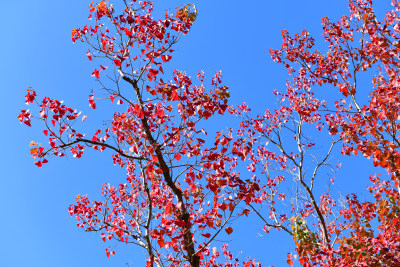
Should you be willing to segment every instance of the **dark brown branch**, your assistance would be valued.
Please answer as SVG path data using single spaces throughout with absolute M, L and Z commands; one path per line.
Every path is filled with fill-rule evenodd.
M 109 145 L 105 143 L 99 142 L 81 138 L 77 138 L 76 141 L 66 144 L 69 146 L 79 142 L 82 142 L 94 145 L 98 145 L 106 147 L 111 149 L 115 151 L 122 156 L 126 158 L 137 160 L 150 160 L 144 157 L 137 157 L 126 154 L 121 150 L 113 146 Z M 59 147 L 62 147 L 66 145 L 63 145 Z
M 185 223 L 182 230 L 183 234 L 184 242 L 184 246 L 191 266 L 196 267 L 200 267 L 200 257 L 196 253 L 194 248 L 194 244 L 192 239 L 191 224 L 189 219 L 190 215 L 186 208 L 184 204 L 183 194 L 181 190 L 177 187 L 172 178 L 170 172 L 169 168 L 166 163 L 161 150 L 160 146 L 154 139 L 151 133 L 149 125 L 146 116 L 141 120 L 143 127 L 144 131 L 148 140 L 154 149 L 159 162 L 159 168 L 162 170 L 165 181 L 168 186 L 173 192 L 177 199 L 180 204 L 181 202 L 180 210 L 179 219 L 184 221 Z M 123 80 L 124 80 L 131 84 L 135 92 L 142 111 L 144 104 L 139 87 L 136 80 L 133 80 L 124 74 L 120 68 L 119 72 Z

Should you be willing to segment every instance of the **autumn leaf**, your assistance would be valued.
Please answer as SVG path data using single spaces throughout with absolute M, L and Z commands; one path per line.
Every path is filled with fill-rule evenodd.
M 169 61 L 172 57 L 173 56 L 167 55 L 161 55 L 161 60 L 162 58 L 163 62 L 165 62 Z
M 149 69 L 149 74 L 152 76 L 158 76 L 156 75 L 160 72 L 157 70 L 153 69 Z
M 158 239 L 158 241 L 157 241 L 159 246 L 161 247 L 161 248 L 165 246 L 164 240 L 162 239 Z
M 288 253 L 287 256 L 287 262 L 289 266 L 291 266 L 295 263 L 294 262 L 292 259 L 292 253 Z
M 39 152 L 38 148 L 32 148 L 31 150 L 30 148 L 30 153 L 31 155 L 36 154 Z
M 33 141 L 31 141 L 29 145 L 29 147 L 33 146 L 39 144 Z
M 172 60 L 173 46 L 180 39 L 173 37 L 187 34 L 197 17 L 196 5 L 188 5 L 177 8 L 176 16 L 167 14 L 162 19 L 153 14 L 153 0 L 133 1 L 119 10 L 120 6 L 113 7 L 104 0 L 97 4 L 90 3 L 90 12 L 95 12 L 96 23 L 72 30 L 73 41 L 80 39 L 92 47 L 86 55 L 91 61 L 98 59 L 116 68 L 110 80 L 99 97 L 89 95 L 89 107 L 96 109 L 96 99 L 119 99 L 116 104 L 126 104 L 126 113 L 121 113 L 121 108 L 112 111 L 113 116 L 105 118 L 103 112 L 96 113 L 105 123 L 90 140 L 74 123 L 81 114 L 57 100 L 46 97 L 39 101 L 31 88 L 26 91 L 25 103 L 37 107 L 34 115 L 24 109 L 17 119 L 30 127 L 33 118 L 42 122 L 48 147 L 44 148 L 32 141 L 30 151 L 33 157 L 43 157 L 34 163 L 41 168 L 47 161 L 44 156 L 63 157 L 68 153 L 79 159 L 85 147 L 91 147 L 98 151 L 109 149 L 112 154 L 112 163 L 126 169 L 126 181 L 113 186 L 105 182 L 102 190 L 103 200 L 89 202 L 85 196 L 78 195 L 74 204 L 69 207 L 70 215 L 76 217 L 78 226 L 86 231 L 100 231 L 102 240 L 128 243 L 129 235 L 140 241 L 147 237 L 163 251 L 155 251 L 149 246 L 147 265 L 152 266 L 164 261 L 176 265 L 188 264 L 195 266 L 210 264 L 201 249 L 200 239 L 215 237 L 224 229 L 228 235 L 232 234 L 235 220 L 226 213 L 232 214 L 240 201 L 243 211 L 237 215 L 245 217 L 250 213 L 249 205 L 257 203 L 260 213 L 277 228 L 293 234 L 297 255 L 287 254 L 287 263 L 292 266 L 299 256 L 299 266 L 325 266 L 333 262 L 339 267 L 355 264 L 369 266 L 376 261 L 388 267 L 399 263 L 397 237 L 400 228 L 398 222 L 400 159 L 398 139 L 400 91 L 399 44 L 395 39 L 399 31 L 400 14 L 390 13 L 385 21 L 378 22 L 373 13 L 371 0 L 350 0 L 350 15 L 335 23 L 324 17 L 323 26 L 325 40 L 331 44 L 321 53 L 314 48 L 314 40 L 306 30 L 291 36 L 286 30 L 282 31 L 283 43 L 280 49 L 271 51 L 272 58 L 286 67 L 294 79 L 287 82 L 284 92 L 273 91 L 280 103 L 275 110 L 264 110 L 258 115 L 245 114 L 252 109 L 243 103 L 237 107 L 228 105 L 229 91 L 222 83 L 220 72 L 216 72 L 208 87 L 204 74 L 199 74 L 199 85 L 182 71 L 174 71 L 168 83 L 157 77 L 164 73 L 163 64 Z M 343 141 L 342 153 L 350 156 L 359 153 L 372 160 L 374 166 L 386 169 L 388 174 L 383 184 L 371 178 L 374 187 L 368 189 L 378 201 L 361 203 L 353 194 L 339 207 L 323 187 L 313 189 L 307 182 L 323 178 L 323 172 L 305 177 L 304 182 L 294 181 L 300 188 L 294 197 L 299 209 L 285 208 L 290 202 L 280 190 L 292 187 L 293 180 L 280 173 L 301 171 L 309 147 L 321 147 L 302 137 L 308 136 L 316 141 L 327 140 L 308 133 L 302 123 L 314 126 L 322 133 L 333 136 L 337 142 Z M 231 130 L 229 137 L 218 131 L 215 146 L 205 147 L 206 141 L 197 137 L 204 120 L 219 114 L 224 123 L 234 123 L 230 114 L 240 118 L 240 131 Z M 374 76 L 372 89 L 361 90 L 354 82 L 359 71 L 381 67 L 381 72 Z M 326 102 L 316 98 L 318 87 L 326 84 L 334 88 L 353 103 L 348 108 L 345 100 L 333 94 Z M 211 251 L 221 265 L 230 264 L 230 253 L 225 243 L 220 254 L 215 246 Z M 92 76 L 99 80 L 107 67 L 100 65 L 92 71 Z M 380 232 L 366 232 L 372 219 Z M 259 266 L 255 260 L 246 259 L 242 266 Z M 335 156 L 333 151 L 320 165 L 329 165 L 328 160 Z M 288 140 L 294 139 L 298 146 L 293 150 Z M 366 44 L 361 49 L 351 43 L 355 38 L 356 44 Z M 265 220 L 264 230 L 268 232 L 271 227 Z M 269 142 L 277 146 L 273 150 L 266 147 Z M 116 253 L 109 248 L 106 252 L 108 257 Z M 255 80 L 257 75 L 247 75 L 249 81 Z M 274 204 L 277 199 L 287 202 L 282 205 Z M 319 223 L 315 224 L 308 216 L 315 216 Z M 360 108 L 356 99 L 365 99 Z M 289 220 L 293 213 L 302 215 Z M 315 200 L 305 204 L 301 199 Z M 333 213 L 340 216 L 332 222 Z M 368 98 L 363 98 L 362 93 L 368 93 Z M 315 152 L 316 157 L 325 152 Z M 241 181 L 251 175 L 251 180 Z M 337 240 L 333 250 L 332 241 Z M 184 157 L 191 160 L 180 161 Z M 146 224 L 148 229 L 141 231 Z
M 226 227 L 225 230 L 228 235 L 230 235 L 233 231 L 234 230 L 230 227 Z

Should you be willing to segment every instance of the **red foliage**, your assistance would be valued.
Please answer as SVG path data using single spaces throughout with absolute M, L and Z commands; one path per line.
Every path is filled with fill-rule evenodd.
M 294 77 L 287 85 L 285 93 L 273 90 L 281 106 L 254 117 L 245 103 L 237 107 L 228 107 L 229 90 L 222 83 L 222 75 L 217 71 L 206 88 L 204 72 L 199 72 L 196 82 L 183 72 L 175 70 L 170 81 L 165 82 L 162 65 L 171 62 L 174 46 L 183 34 L 188 33 L 198 13 L 194 5 L 177 7 L 176 14 L 167 14 L 159 20 L 153 18 L 151 1 L 133 1 L 118 13 L 113 6 L 102 0 L 99 4 L 90 4 L 90 18 L 94 18 L 94 24 L 72 30 L 72 42 L 79 40 L 90 45 L 88 60 L 103 60 L 108 66 L 99 65 L 91 75 L 98 80 L 108 80 L 113 86 L 102 86 L 102 93 L 114 103 L 125 106 L 125 112 L 116 112 L 108 126 L 95 131 L 90 139 L 78 131 L 80 113 L 57 100 L 46 97 L 39 101 L 35 92 L 29 87 L 25 104 L 37 104 L 37 118 L 28 110 L 23 110 L 17 119 L 31 127 L 31 117 L 41 120 L 45 127 L 43 132 L 49 142 L 45 147 L 32 141 L 30 152 L 40 168 L 52 156 L 64 157 L 67 152 L 80 159 L 87 146 L 99 151 L 111 150 L 113 163 L 127 169 L 126 182 L 114 187 L 107 183 L 102 187 L 103 201 L 90 201 L 87 196 L 78 196 L 76 203 L 68 209 L 85 231 L 99 231 L 104 242 L 111 240 L 138 245 L 147 251 L 147 266 L 261 266 L 254 260 L 235 258 L 224 243 L 220 250 L 213 246 L 217 235 L 234 233 L 233 219 L 253 213 L 263 221 L 265 233 L 272 228 L 288 233 L 294 241 L 297 254 L 288 253 L 286 260 L 290 266 L 298 259 L 303 266 L 398 266 L 400 262 L 400 199 L 399 195 L 400 169 L 399 135 L 400 123 L 400 44 L 400 1 L 392 0 L 394 9 L 387 13 L 384 22 L 378 22 L 372 8 L 372 0 L 349 0 L 350 16 L 344 16 L 336 23 L 323 19 L 324 36 L 329 45 L 326 55 L 312 49 L 315 41 L 306 30 L 293 36 L 286 31 L 282 31 L 283 43 L 280 49 L 270 51 L 273 59 L 285 66 Z M 384 181 L 376 176 L 370 176 L 372 184 L 368 189 L 373 195 L 373 200 L 362 202 L 354 195 L 349 195 L 344 202 L 336 201 L 329 191 L 316 187 L 321 184 L 321 169 L 326 168 L 340 143 L 342 155 L 359 154 L 372 159 L 374 166 L 384 168 L 391 178 Z M 212 143 L 200 123 L 217 115 L 241 117 L 240 129 L 217 132 Z M 360 104 L 356 97 L 362 93 L 357 74 L 368 69 L 377 71 L 366 103 Z M 337 89 L 341 96 L 325 101 L 317 99 L 315 88 L 327 85 Z M 93 93 L 89 98 L 89 106 L 96 110 L 98 98 Z M 247 166 L 248 173 L 240 174 L 237 166 Z M 106 253 L 108 257 L 116 253 L 108 246 Z M 333 187 L 334 181 L 330 173 L 328 185 Z M 117 79 L 110 78 L 113 71 L 119 75 Z M 283 187 L 284 183 L 294 190 L 287 191 Z

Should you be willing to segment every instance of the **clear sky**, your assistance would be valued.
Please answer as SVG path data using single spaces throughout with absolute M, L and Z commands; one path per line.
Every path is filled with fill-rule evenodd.
M 0 21 L 1 28 L 0 101 L 1 148 L 0 157 L 0 201 L 1 219 L 0 266 L 8 267 L 127 266 L 142 266 L 143 253 L 132 247 L 116 246 L 117 255 L 107 260 L 105 249 L 108 245 L 104 244 L 98 235 L 84 232 L 75 226 L 75 220 L 69 216 L 67 207 L 75 201 L 77 194 L 88 194 L 91 199 L 98 199 L 102 183 L 118 184 L 124 176 L 124 171 L 113 165 L 110 156 L 87 151 L 84 158 L 54 159 L 43 168 L 37 168 L 29 154 L 29 142 L 42 134 L 38 123 L 31 128 L 21 125 L 17 118 L 21 109 L 25 109 L 24 96 L 27 88 L 32 85 L 41 97 L 46 96 L 65 101 L 68 105 L 79 109 L 88 115 L 87 127 L 92 130 L 101 123 L 100 113 L 89 110 L 87 96 L 97 85 L 91 74 L 94 67 L 86 58 L 87 47 L 81 43 L 71 44 L 71 29 L 87 24 L 88 7 L 90 0 L 51 1 L 47 0 L 20 0 L 16 1 L 2 1 Z M 173 9 L 179 4 L 196 3 L 199 15 L 191 32 L 183 38 L 177 47 L 171 66 L 186 71 L 193 76 L 201 69 L 210 75 L 216 70 L 222 70 L 225 83 L 230 86 L 232 105 L 243 101 L 260 111 L 274 104 L 272 89 L 284 89 L 285 81 L 288 77 L 283 66 L 273 63 L 268 54 L 269 48 L 279 48 L 281 41 L 281 29 L 287 29 L 291 34 L 306 28 L 321 44 L 321 18 L 327 16 L 336 19 L 347 12 L 347 0 L 281 0 L 249 0 L 245 1 L 227 0 L 204 0 L 198 1 L 154 0 L 157 10 Z M 259 260 L 266 265 L 282 266 L 285 262 L 287 253 L 292 249 L 291 239 L 283 233 L 272 233 L 268 235 L 258 236 L 262 231 L 257 221 L 240 222 L 241 227 L 232 236 L 237 250 L 243 249 L 244 253 Z M 336 190 L 346 192 L 357 191 L 360 185 L 365 185 L 369 174 L 376 172 L 367 161 L 343 158 L 343 167 L 336 177 L 338 181 Z M 375 5 L 378 15 L 382 15 L 389 5 L 389 0 L 379 0 Z

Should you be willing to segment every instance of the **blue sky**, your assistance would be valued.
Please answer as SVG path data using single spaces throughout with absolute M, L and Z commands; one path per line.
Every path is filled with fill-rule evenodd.
M 95 198 L 99 195 L 102 183 L 117 183 L 124 175 L 123 170 L 113 166 L 110 157 L 105 154 L 89 152 L 80 160 L 71 157 L 67 159 L 54 159 L 43 168 L 37 168 L 29 154 L 28 143 L 42 134 L 38 123 L 31 128 L 22 126 L 17 119 L 20 110 L 25 109 L 24 96 L 27 88 L 32 85 L 40 96 L 47 96 L 65 101 L 68 105 L 79 109 L 88 115 L 88 128 L 92 129 L 101 123 L 101 118 L 88 107 L 87 96 L 97 85 L 91 73 L 95 66 L 88 61 L 84 54 L 88 50 L 84 44 L 71 42 L 71 29 L 87 24 L 89 0 L 51 1 L 39 0 L 35 1 L 21 0 L 17 1 L 3 1 L 0 20 L 2 61 L 0 65 L 0 85 L 1 95 L 0 116 L 2 150 L 0 154 L 1 180 L 0 193 L 2 241 L 0 245 L 0 266 L 8 267 L 85 266 L 131 266 L 142 266 L 143 253 L 132 247 L 117 246 L 117 256 L 107 259 L 104 251 L 107 246 L 96 234 L 88 234 L 75 227 L 75 220 L 69 216 L 67 208 L 75 199 L 78 194 L 87 194 Z M 272 89 L 284 89 L 285 81 L 288 77 L 283 66 L 273 63 L 268 54 L 269 48 L 279 48 L 281 41 L 281 29 L 287 29 L 291 34 L 306 28 L 321 44 L 321 18 L 327 16 L 336 19 L 347 12 L 347 0 L 307 0 L 303 1 L 291 0 L 279 1 L 191 0 L 196 4 L 199 15 L 191 32 L 182 39 L 177 48 L 171 65 L 194 76 L 200 68 L 210 75 L 216 70 L 222 70 L 225 84 L 230 86 L 231 104 L 238 104 L 243 101 L 260 111 L 274 104 Z M 236 243 L 235 249 L 244 249 L 245 254 L 260 260 L 266 265 L 282 266 L 291 247 L 292 240 L 280 232 L 257 238 L 259 222 L 241 222 L 242 226 L 232 237 Z M 366 183 L 368 175 L 376 172 L 365 159 L 342 158 L 343 167 L 337 176 L 337 189 L 346 192 L 356 191 Z M 189 2 L 173 0 L 169 1 L 154 0 L 159 11 Z M 382 15 L 389 5 L 389 1 L 385 0 L 375 4 L 378 15 Z

